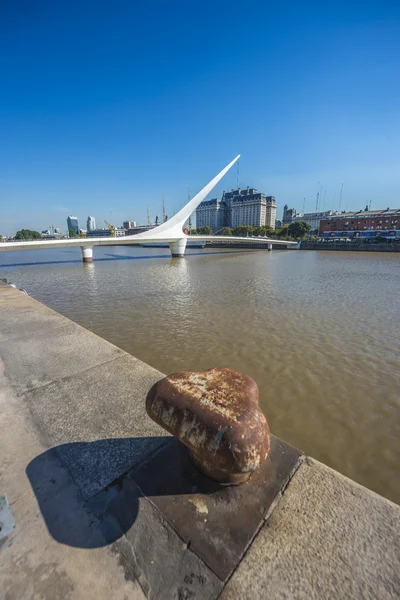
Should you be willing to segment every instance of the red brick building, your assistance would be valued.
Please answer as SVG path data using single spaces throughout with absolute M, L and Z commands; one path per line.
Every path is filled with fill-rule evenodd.
M 352 237 L 362 237 L 371 232 L 394 232 L 395 237 L 400 230 L 400 209 L 388 209 L 384 210 L 363 210 L 355 212 L 344 212 L 320 221 L 320 228 L 319 232 L 320 236 L 327 237 L 343 236 Z

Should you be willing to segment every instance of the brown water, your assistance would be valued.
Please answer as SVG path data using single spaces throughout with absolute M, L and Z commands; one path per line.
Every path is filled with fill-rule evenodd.
M 400 256 L 387 254 L 281 251 L 272 252 L 256 251 L 190 250 L 185 259 L 170 259 L 169 250 L 127 247 L 95 247 L 93 265 L 81 264 L 80 250 L 70 249 L 0 254 L 0 273 L 27 290 L 29 294 L 162 371 L 198 370 L 216 366 L 227 366 L 252 376 L 260 387 L 260 401 L 274 433 L 316 458 L 400 504 L 399 445 L 400 403 L 400 340 L 397 328 L 400 315 Z

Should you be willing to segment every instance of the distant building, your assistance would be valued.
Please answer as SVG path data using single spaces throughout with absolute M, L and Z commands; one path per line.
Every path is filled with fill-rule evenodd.
M 276 204 L 275 197 L 271 196 L 266 196 L 255 189 L 249 188 L 242 190 L 240 188 L 223 193 L 222 199 L 217 198 L 202 202 L 196 210 L 196 227 L 210 226 L 215 232 L 223 227 L 229 227 L 234 228 L 243 225 L 248 225 L 256 227 L 265 226 L 275 228 L 276 212 Z
M 392 209 L 388 208 L 384 210 L 362 210 L 354 212 L 344 212 L 330 216 L 320 221 L 319 232 L 322 237 L 374 237 L 378 236 L 391 237 L 398 237 L 400 230 L 400 209 Z
M 216 198 L 214 199 L 202 201 L 196 210 L 196 227 L 210 226 L 214 232 L 225 226 L 230 226 L 230 221 L 227 217 L 226 205 L 221 205 L 221 200 Z
M 149 230 L 153 228 L 154 228 L 154 226 L 150 226 L 150 227 L 146 225 L 141 225 L 143 226 L 136 226 L 131 228 L 127 230 L 125 230 L 125 235 L 135 235 Z
M 124 230 L 125 229 L 128 230 L 133 228 L 136 227 L 136 222 L 134 221 L 124 221 L 122 226 Z
M 107 228 L 100 228 L 102 229 L 87 230 L 86 235 L 86 237 L 111 237 L 112 235 L 112 230 Z M 124 228 L 115 227 L 114 230 L 114 236 L 112 237 L 120 237 L 125 236 L 126 233 Z
M 309 224 L 311 228 L 311 232 L 315 232 L 318 233 L 321 220 L 337 214 L 337 213 L 331 210 L 318 212 L 306 213 L 297 213 L 295 208 L 288 209 L 288 205 L 284 205 L 283 214 L 282 224 L 287 225 L 297 221 L 304 221 Z
M 90 215 L 87 219 L 87 232 L 92 231 L 96 229 L 96 222 L 95 217 L 91 216 Z
M 287 203 L 284 207 L 283 212 L 282 225 L 286 225 L 292 223 L 294 218 L 296 217 L 296 209 L 292 208 L 293 209 L 289 209 Z
M 111 235 L 111 230 L 102 228 L 102 229 L 87 230 L 86 235 L 86 237 L 110 237 Z
M 72 229 L 75 234 L 78 235 L 79 233 L 79 226 L 77 217 L 72 216 L 68 216 L 67 221 L 68 232 Z
M 294 217 L 292 222 L 300 221 L 304 221 L 310 225 L 312 233 L 318 233 L 320 226 L 321 220 L 329 218 L 333 216 L 337 215 L 337 212 L 331 210 L 327 211 L 310 213 L 305 213 L 303 214 L 299 213 Z

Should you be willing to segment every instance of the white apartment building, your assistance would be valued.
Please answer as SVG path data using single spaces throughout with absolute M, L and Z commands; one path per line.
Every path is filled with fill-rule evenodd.
M 271 196 L 266 196 L 255 189 L 249 187 L 244 190 L 239 189 L 228 192 L 224 192 L 221 200 L 217 199 L 202 202 L 196 210 L 196 226 L 199 227 L 208 225 L 215 231 L 226 226 L 233 228 L 243 225 L 258 227 L 267 225 L 275 229 L 276 211 L 276 204 L 275 197 Z
M 87 231 L 92 231 L 96 229 L 96 224 L 95 217 L 91 216 L 90 215 L 87 219 Z
M 224 205 L 221 210 L 221 200 L 216 198 L 210 200 L 204 201 L 200 204 L 196 210 L 196 228 L 200 227 L 207 226 L 211 227 L 214 231 L 216 231 L 224 226 L 225 210 Z

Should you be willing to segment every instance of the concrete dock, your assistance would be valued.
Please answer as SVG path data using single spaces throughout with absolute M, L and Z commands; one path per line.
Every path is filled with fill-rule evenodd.
M 400 507 L 362 487 L 273 436 L 270 455 L 261 470 L 245 485 L 221 489 L 192 470 L 185 448 L 149 419 L 145 411 L 145 398 L 149 388 L 164 375 L 17 290 L 0 282 L 0 496 L 6 493 L 16 528 L 0 540 L 0 598 L 6 600 L 38 599 L 211 599 L 372 598 L 400 598 Z

